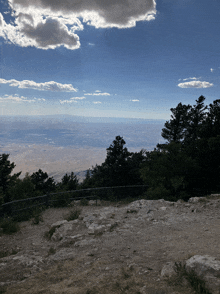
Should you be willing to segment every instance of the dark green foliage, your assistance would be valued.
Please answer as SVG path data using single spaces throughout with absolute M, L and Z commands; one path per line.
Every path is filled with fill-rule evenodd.
M 193 290 L 198 294 L 211 294 L 211 292 L 207 289 L 206 284 L 204 280 L 198 276 L 194 270 L 187 271 L 185 267 L 185 264 L 175 262 L 175 270 L 178 275 L 178 279 L 181 284 L 181 280 L 184 278 L 188 281 Z
M 14 255 L 18 253 L 18 251 L 13 249 L 12 251 L 7 251 L 9 250 L 5 251 L 0 251 L 0 258 L 6 257 L 12 255 Z
M 48 174 L 40 169 L 39 170 L 31 175 L 31 180 L 34 185 L 35 189 L 35 191 L 39 191 L 43 194 L 53 191 L 55 191 L 56 187 L 56 185 L 54 180 L 52 177 L 48 177 Z
M 196 171 L 196 166 L 194 160 L 189 157 L 183 150 L 181 144 L 173 142 L 166 146 L 166 150 L 164 149 L 160 150 L 159 148 L 147 154 L 147 158 L 146 162 L 142 166 L 141 175 L 145 183 L 149 185 L 149 189 L 147 191 L 147 199 L 164 199 L 172 201 L 175 201 L 179 199 L 183 196 L 183 191 L 185 196 L 190 189 L 191 179 Z
M 172 113 L 170 121 L 166 121 L 166 122 L 164 126 L 166 127 L 162 129 L 162 137 L 170 142 L 181 142 L 185 136 L 186 131 L 187 127 L 189 124 L 189 112 L 192 106 L 188 105 L 182 105 L 182 103 L 179 103 L 176 108 L 172 108 L 170 109 Z
M 16 180 L 19 176 L 22 173 L 20 172 L 15 174 L 11 176 L 10 174 L 15 167 L 15 165 L 14 163 L 10 163 L 9 159 L 8 161 L 9 154 L 1 154 L 0 157 L 0 190 L 1 188 L 0 194 L 1 192 L 0 198 L 4 197 L 3 198 L 4 202 L 8 202 L 11 200 L 9 195 L 7 194 L 9 187 L 13 186 Z
M 107 155 L 104 163 L 100 165 L 96 165 L 92 170 L 87 171 L 86 179 L 83 182 L 81 186 L 82 188 L 95 187 L 113 187 L 118 186 L 139 185 L 144 184 L 140 176 L 140 164 L 144 162 L 145 158 L 145 150 L 141 150 L 140 152 L 134 153 L 129 152 L 125 146 L 124 148 L 125 142 L 123 137 L 117 136 L 113 142 L 107 150 Z M 101 199 L 108 200 L 113 200 L 126 198 L 135 194 L 137 190 L 125 189 L 112 189 L 110 190 L 105 190 L 99 191 L 95 194 Z M 136 194 L 139 195 L 139 192 Z
M 6 286 L 0 286 L 0 294 L 2 294 L 6 293 L 7 289 Z
M 165 128 L 162 129 L 162 136 L 169 141 L 165 144 L 158 144 L 154 151 L 146 153 L 147 158 L 141 169 L 141 175 L 144 183 L 150 185 L 146 195 L 150 199 L 155 199 L 162 198 L 174 201 L 180 199 L 187 200 L 192 196 L 200 196 L 219 190 L 220 169 L 220 100 L 216 100 L 208 107 L 204 105 L 205 97 L 201 96 L 196 100 L 196 104 L 192 106 L 179 103 L 176 108 L 172 108 L 171 120 L 165 123 Z
M 0 226 L 3 230 L 3 234 L 12 234 L 18 232 L 20 229 L 18 224 L 10 218 L 5 219 L 1 220 L 0 225 Z
M 50 240 L 55 231 L 57 227 L 53 227 L 47 232 L 45 232 L 44 237 L 49 240 Z
M 70 197 L 69 193 L 64 193 L 62 194 L 63 193 L 55 195 L 53 197 L 53 194 L 51 200 L 50 205 L 54 207 L 64 207 L 68 206 L 68 205 L 70 202 Z
M 43 220 L 41 216 L 42 211 L 47 207 L 43 206 L 38 206 L 40 207 L 35 207 L 27 209 L 22 210 L 18 212 L 13 213 L 12 220 L 18 222 L 27 221 L 33 218 L 32 224 L 39 224 L 40 221 L 44 221 Z M 26 207 L 27 207 L 27 204 L 23 203 L 23 206 Z
M 63 178 L 62 177 L 61 183 L 58 184 L 58 187 L 63 191 L 67 191 L 76 190 L 78 186 L 78 180 L 76 176 L 72 171 L 70 175 L 69 175 L 66 173 Z
M 48 256 L 56 253 L 56 249 L 55 249 L 52 247 L 51 246 L 48 252 Z
M 27 172 L 25 176 L 23 179 L 21 179 L 19 178 L 15 180 L 14 185 L 10 187 L 9 186 L 8 192 L 9 198 L 10 196 L 11 201 L 22 199 L 30 198 L 35 197 L 42 194 L 40 192 L 35 190 L 35 186 L 30 175 Z
M 84 206 L 88 206 L 89 200 L 85 198 L 84 198 L 80 200 L 80 205 Z
M 76 208 L 72 210 L 68 213 L 68 214 L 65 219 L 68 221 L 69 221 L 73 220 L 78 219 L 79 216 L 81 212 L 81 210 Z

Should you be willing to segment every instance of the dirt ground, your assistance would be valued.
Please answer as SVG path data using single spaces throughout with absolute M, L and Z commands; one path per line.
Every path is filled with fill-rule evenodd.
M 113 204 L 105 202 L 100 206 L 80 206 L 81 211 L 80 220 L 75 228 L 74 235 L 82 234 L 83 239 L 91 240 L 91 243 L 84 246 L 74 246 L 74 242 L 57 242 L 46 239 L 45 234 L 53 223 L 64 219 L 70 208 L 50 208 L 42 213 L 43 221 L 37 225 L 33 225 L 32 220 L 20 223 L 20 231 L 12 235 L 0 235 L 0 252 L 14 253 L 8 256 L 0 258 L 0 293 L 17 294 L 53 293 L 84 294 L 106 293 L 153 294 L 186 294 L 195 293 L 186 285 L 171 285 L 161 277 L 161 270 L 166 263 L 172 261 L 183 261 L 194 255 L 208 255 L 213 256 L 220 260 L 220 216 L 219 212 L 220 206 L 220 197 L 214 196 L 194 204 L 185 202 L 181 203 L 165 202 L 159 200 L 152 202 L 153 214 L 147 220 L 141 217 L 140 213 L 126 213 L 124 209 L 114 213 L 111 218 L 119 221 L 119 225 L 111 231 L 101 234 L 88 236 L 88 230 L 82 220 L 83 216 L 97 212 L 104 207 L 126 208 L 127 204 Z M 69 254 L 69 258 L 62 259 L 62 254 Z

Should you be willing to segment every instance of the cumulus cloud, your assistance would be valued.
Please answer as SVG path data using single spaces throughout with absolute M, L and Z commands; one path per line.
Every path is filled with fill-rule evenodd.
M 212 72 L 215 70 L 212 68 L 209 70 Z
M 108 93 L 103 93 L 97 92 L 99 93 L 95 92 L 97 93 L 87 93 L 83 95 L 87 95 L 98 96 L 110 96 L 110 94 Z
M 36 98 L 30 99 L 26 97 L 22 96 L 19 97 L 16 93 L 15 95 L 4 95 L 4 97 L 0 97 L 0 102 L 15 102 L 13 103 L 19 102 L 17 103 L 25 102 L 29 103 L 43 101 L 43 102 L 46 101 L 44 98 Z
M 58 92 L 62 91 L 67 92 L 77 92 L 77 89 L 73 88 L 72 84 L 63 84 L 52 81 L 48 82 L 41 83 L 37 83 L 33 81 L 28 80 L 18 81 L 14 79 L 9 80 L 1 79 L 0 80 L 0 84 L 9 84 L 9 86 L 16 87 L 23 89 L 29 88 L 30 89 L 45 91 L 54 91 Z
M 178 87 L 183 88 L 208 88 L 213 86 L 213 84 L 208 82 L 202 81 L 190 81 L 192 82 L 188 82 L 180 83 L 179 82 Z
M 80 46 L 79 38 L 75 31 L 83 29 L 83 23 L 99 28 L 112 28 L 110 27 L 125 28 L 134 27 L 137 21 L 149 21 L 155 19 L 156 11 L 156 0 L 80 0 L 64 0 L 60 1 L 48 0 L 7 0 L 13 12 L 15 18 L 14 25 L 4 23 L 2 36 L 9 41 L 20 46 L 34 46 L 41 49 L 53 49 L 62 45 L 71 50 L 79 48 Z M 4 21 L 2 14 L 0 18 L 0 24 Z

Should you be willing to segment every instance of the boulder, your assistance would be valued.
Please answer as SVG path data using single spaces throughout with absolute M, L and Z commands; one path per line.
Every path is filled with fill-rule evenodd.
M 175 263 L 173 262 L 168 262 L 167 265 L 166 263 L 162 269 L 161 273 L 161 277 L 165 278 L 168 277 L 170 278 L 171 277 L 175 275 L 176 275 L 176 273 L 174 269 L 175 267 Z
M 88 234 L 91 234 L 89 235 L 93 234 L 104 233 L 102 232 L 106 231 L 106 226 L 104 225 L 99 225 L 95 223 L 92 223 L 88 228 Z
M 186 261 L 185 266 L 186 272 L 190 273 L 192 270 L 196 273 L 198 277 L 205 281 L 205 284 L 208 290 L 213 294 L 220 294 L 220 261 L 215 258 L 208 255 L 200 256 L 202 255 L 195 255 Z M 171 278 L 177 275 L 176 271 L 175 270 L 175 263 L 173 262 L 169 262 L 163 266 L 161 273 L 162 278 Z
M 190 203 L 198 203 L 200 199 L 204 199 L 206 197 L 192 197 L 187 201 Z
M 88 204 L 91 205 L 101 205 L 101 201 L 98 199 L 96 200 L 90 200 Z
M 67 233 L 67 232 L 72 230 L 72 225 L 73 227 L 72 223 L 65 221 L 67 222 L 65 222 L 61 225 L 57 227 L 55 226 L 56 227 L 55 231 L 52 236 L 51 239 L 53 241 L 58 241 L 62 240 Z
M 68 222 L 66 221 L 68 220 L 60 220 L 62 221 L 58 221 L 52 224 L 51 227 L 51 228 L 54 227 L 58 227 Z
M 210 289 L 212 294 L 219 294 L 220 292 L 220 261 L 218 260 L 214 257 L 207 255 L 202 256 L 200 255 L 196 255 L 187 260 L 186 263 L 186 269 L 187 271 L 194 270 L 197 275 L 205 280 L 206 282 L 207 287 Z

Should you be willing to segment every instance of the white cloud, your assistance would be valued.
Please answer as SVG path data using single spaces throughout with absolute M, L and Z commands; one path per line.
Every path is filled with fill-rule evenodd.
M 212 68 L 209 70 L 212 72 L 215 70 Z
M 100 90 L 96 90 L 95 92 L 102 92 Z
M 110 96 L 110 94 L 108 93 L 86 93 L 85 95 L 99 96 Z
M 71 100 L 60 100 L 58 101 L 62 104 L 69 103 L 77 103 L 77 101 Z
M 138 99 L 134 99 L 129 101 L 135 102 L 139 102 L 139 100 Z
M 33 102 L 44 101 L 42 102 L 47 101 L 43 98 L 36 98 L 30 99 L 26 97 L 22 96 L 20 97 L 16 94 L 14 95 L 4 95 L 4 97 L 0 97 L 0 102 L 15 102 L 13 103 L 19 102 L 17 103 L 26 102 L 31 103 Z
M 85 97 L 74 97 L 69 99 L 75 100 L 79 100 L 86 99 Z
M 96 101 L 92 103 L 96 104 L 101 104 L 103 102 L 98 101 Z
M 195 77 L 191 77 L 189 78 L 183 79 L 183 81 L 190 80 L 197 80 L 197 78 Z
M 62 91 L 67 92 L 77 92 L 77 89 L 73 88 L 72 84 L 63 84 L 52 81 L 48 82 L 41 83 L 37 83 L 33 81 L 28 80 L 18 81 L 14 79 L 9 80 L 1 79 L 0 80 L 0 84 L 9 84 L 9 86 L 16 87 L 23 89 L 31 89 L 45 91 L 53 91 L 58 92 Z
M 32 46 L 42 49 L 53 49 L 62 45 L 71 50 L 79 48 L 80 46 L 79 38 L 75 31 L 84 29 L 82 22 L 97 28 L 109 28 L 113 27 L 122 28 L 128 28 L 136 26 L 136 22 L 141 21 L 149 21 L 155 19 L 156 11 L 156 0 L 80 0 L 64 0 L 60 1 L 48 0 L 8 0 L 15 18 L 14 24 L 6 24 L 1 14 L 0 23 L 2 27 L 2 36 L 8 41 L 23 47 Z
M 183 88 L 205 88 L 212 87 L 213 85 L 213 84 L 208 82 L 202 81 L 192 81 L 190 82 L 179 83 L 178 86 L 178 87 Z

